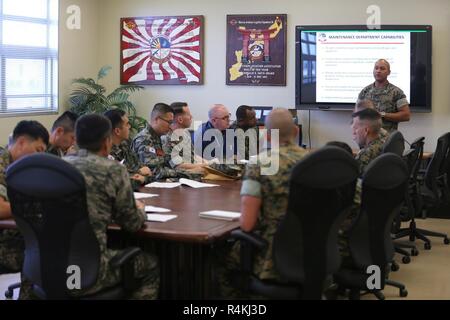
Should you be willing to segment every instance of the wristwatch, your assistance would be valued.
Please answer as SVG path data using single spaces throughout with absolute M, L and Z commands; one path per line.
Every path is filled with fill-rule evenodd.
M 380 111 L 381 118 L 384 118 L 386 114 L 386 112 L 382 111 L 381 113 Z

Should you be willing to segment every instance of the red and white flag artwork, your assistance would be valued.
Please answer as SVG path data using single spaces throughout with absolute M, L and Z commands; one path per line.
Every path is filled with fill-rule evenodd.
M 202 20 L 200 15 L 199 17 L 163 17 L 141 18 L 121 18 L 121 25 L 122 83 L 135 84 L 198 84 L 202 83 L 201 36 Z

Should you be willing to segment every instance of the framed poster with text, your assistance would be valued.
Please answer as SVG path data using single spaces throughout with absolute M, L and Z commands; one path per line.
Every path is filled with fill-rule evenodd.
M 227 15 L 227 36 L 226 69 L 226 85 L 232 85 L 273 86 L 286 86 L 286 28 L 287 14 L 260 14 L 258 15 Z
M 198 85 L 203 83 L 203 59 L 202 55 L 203 39 L 203 16 L 160 16 L 156 17 L 139 17 L 121 18 L 121 84 L 132 84 L 141 85 L 152 84 L 189 85 Z

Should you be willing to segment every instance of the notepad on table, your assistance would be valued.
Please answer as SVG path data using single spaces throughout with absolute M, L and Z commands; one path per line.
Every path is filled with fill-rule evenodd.
M 189 186 L 193 188 L 200 188 L 209 187 L 213 187 L 220 186 L 216 184 L 212 184 L 204 183 L 193 180 L 182 178 L 179 181 L 181 184 Z
M 134 195 L 135 199 L 139 199 L 155 197 L 160 196 L 157 194 L 146 193 L 138 192 L 134 192 Z
M 171 210 L 169 209 L 158 207 L 147 205 L 145 207 L 145 212 L 170 212 Z
M 236 212 L 219 210 L 213 210 L 209 211 L 199 212 L 199 216 L 203 218 L 207 218 L 225 220 L 232 221 L 237 220 L 240 218 L 241 214 L 240 212 Z
M 152 183 L 145 185 L 145 187 L 156 188 L 174 188 L 179 186 L 182 184 L 179 182 L 152 182 Z
M 158 222 L 165 222 L 176 218 L 178 216 L 176 215 L 172 215 L 154 214 L 147 214 L 147 221 Z

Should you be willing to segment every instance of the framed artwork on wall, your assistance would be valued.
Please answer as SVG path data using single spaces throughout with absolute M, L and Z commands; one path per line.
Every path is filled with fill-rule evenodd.
M 255 15 L 227 15 L 226 85 L 273 86 L 286 86 L 286 32 L 287 14 L 257 14 Z
M 180 85 L 198 85 L 203 84 L 203 32 L 204 24 L 202 16 L 161 16 L 120 18 L 121 54 L 121 84 L 152 85 L 157 84 Z

